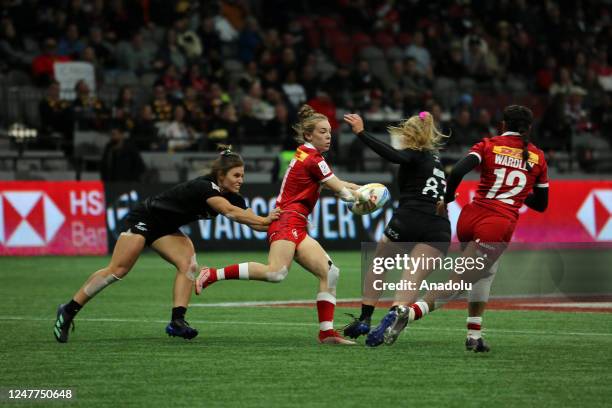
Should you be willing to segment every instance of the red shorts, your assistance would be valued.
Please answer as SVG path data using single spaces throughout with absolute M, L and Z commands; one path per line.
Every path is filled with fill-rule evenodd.
M 272 222 L 269 227 L 267 233 L 268 241 L 270 244 L 275 241 L 281 240 L 285 240 L 293 242 L 296 244 L 296 248 L 303 241 L 307 235 L 307 230 L 308 222 L 306 217 L 298 213 L 291 211 L 281 212 L 279 219 Z
M 478 241 L 484 243 L 502 243 L 506 244 L 510 242 L 515 228 L 517 220 L 473 203 L 470 203 L 463 208 L 460 214 L 457 224 L 457 236 L 460 242 L 465 243 L 472 241 Z

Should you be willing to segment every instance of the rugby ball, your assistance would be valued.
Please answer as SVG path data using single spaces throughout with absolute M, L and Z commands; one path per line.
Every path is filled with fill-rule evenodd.
M 390 199 L 390 194 L 387 188 L 383 184 L 377 183 L 369 183 L 356 190 L 364 196 L 369 198 L 369 202 L 349 203 L 347 205 L 350 211 L 357 215 L 363 215 L 371 213 L 383 207 Z

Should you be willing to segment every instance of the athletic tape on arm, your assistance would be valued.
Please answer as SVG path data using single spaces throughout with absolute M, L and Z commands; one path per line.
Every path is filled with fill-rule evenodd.
M 338 193 L 338 197 L 343 201 L 348 202 L 352 202 L 356 201 L 354 196 L 347 187 L 342 187 L 342 188 Z

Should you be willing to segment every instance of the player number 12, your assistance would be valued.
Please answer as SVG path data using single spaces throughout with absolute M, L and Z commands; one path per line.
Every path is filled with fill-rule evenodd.
M 499 168 L 494 171 L 496 179 L 493 185 L 485 197 L 491 199 L 497 199 L 507 204 L 514 205 L 514 200 L 509 198 L 520 193 L 526 185 L 527 179 L 523 172 L 516 170 L 511 171 L 506 178 L 506 168 Z M 502 193 L 496 196 L 503 183 L 507 186 L 515 186 L 510 190 Z

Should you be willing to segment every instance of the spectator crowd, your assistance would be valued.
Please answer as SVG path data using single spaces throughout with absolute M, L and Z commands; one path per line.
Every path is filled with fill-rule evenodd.
M 496 132 L 501 109 L 511 101 L 530 105 L 538 119 L 534 138 L 548 151 L 571 151 L 578 138 L 612 141 L 612 70 L 610 63 L 612 32 L 609 2 L 604 1 L 448 0 L 441 1 L 349 0 L 232 0 L 210 1 L 166 0 L 1 0 L 0 43 L 0 72 L 48 90 L 39 107 L 42 133 L 59 132 L 69 142 L 74 129 L 107 131 L 120 127 L 139 150 L 212 150 L 217 143 L 248 144 L 274 144 L 292 147 L 292 123 L 301 104 L 307 103 L 328 116 L 336 134 L 341 125 L 338 119 L 347 111 L 362 113 L 372 130 L 384 130 L 385 126 L 424 109 L 431 111 L 443 132 L 450 134 L 449 149 L 460 149 Z M 82 61 L 93 64 L 96 92 L 84 81 L 77 81 L 72 101 L 60 98 L 60 85 L 53 76 L 55 62 Z M 115 89 L 116 99 L 103 101 L 99 96 L 102 89 Z

